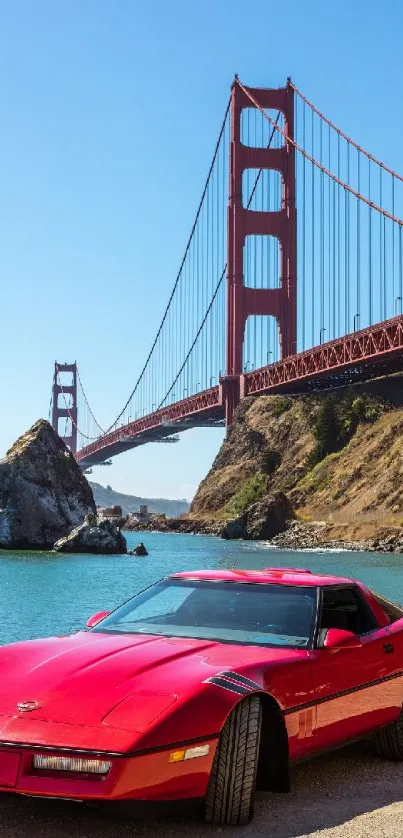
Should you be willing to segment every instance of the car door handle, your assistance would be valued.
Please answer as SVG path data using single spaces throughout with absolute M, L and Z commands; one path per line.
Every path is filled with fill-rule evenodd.
M 389 654 L 394 652 L 394 645 L 391 643 L 387 643 L 383 645 L 383 647 L 385 654 Z

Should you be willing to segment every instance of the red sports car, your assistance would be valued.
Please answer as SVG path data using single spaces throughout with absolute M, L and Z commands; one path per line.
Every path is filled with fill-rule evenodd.
M 403 610 L 371 592 L 363 585 L 350 579 L 315 575 L 306 570 L 269 568 L 262 571 L 207 571 L 183 573 L 167 577 L 113 611 L 96 614 L 88 622 L 88 630 L 68 636 L 11 644 L 0 649 L 0 790 L 31 795 L 102 801 L 203 801 L 205 817 L 209 822 L 239 824 L 251 819 L 254 787 L 283 791 L 289 787 L 289 763 L 372 733 L 381 756 L 403 760 Z

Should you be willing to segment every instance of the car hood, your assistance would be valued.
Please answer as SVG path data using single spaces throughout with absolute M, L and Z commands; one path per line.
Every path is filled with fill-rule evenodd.
M 0 716 L 10 716 L 70 724 L 91 726 L 103 724 L 145 732 L 150 724 L 173 704 L 194 693 L 198 686 L 222 670 L 237 668 L 237 672 L 259 671 L 259 664 L 284 663 L 302 655 L 301 651 L 238 646 L 196 639 L 80 632 L 72 636 L 12 644 L 0 648 Z M 36 708 L 25 713 L 16 706 L 22 702 L 36 702 Z

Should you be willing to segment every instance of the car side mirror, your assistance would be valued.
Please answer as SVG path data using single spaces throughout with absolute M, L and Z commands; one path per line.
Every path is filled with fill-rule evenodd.
M 329 628 L 326 633 L 321 647 L 328 649 L 349 648 L 359 648 L 362 644 L 361 638 L 356 634 L 346 630 L 334 628 Z
M 110 611 L 99 611 L 94 614 L 87 620 L 86 625 L 88 628 L 92 628 L 111 613 Z

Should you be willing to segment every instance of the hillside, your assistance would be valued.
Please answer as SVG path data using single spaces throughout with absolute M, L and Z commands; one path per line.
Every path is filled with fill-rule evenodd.
M 153 513 L 161 513 L 174 518 L 179 516 L 188 512 L 189 508 L 188 502 L 184 499 L 180 499 L 144 498 L 121 493 L 114 490 L 109 486 L 105 487 L 96 483 L 90 482 L 89 484 L 92 490 L 95 502 L 97 506 L 111 506 L 116 504 L 121 506 L 123 514 L 128 514 L 139 510 L 140 504 L 147 504 L 149 511 Z
M 399 374 L 389 378 L 337 390 L 333 395 L 310 395 L 294 397 L 266 396 L 246 401 L 239 407 L 236 418 L 208 475 L 202 482 L 191 506 L 190 517 L 225 521 L 240 515 L 252 504 L 276 492 L 284 492 L 292 503 L 296 520 L 305 524 L 315 538 L 315 543 L 334 541 L 352 542 L 374 540 L 392 535 L 403 540 L 403 376 Z M 318 541 L 318 528 L 309 522 L 322 522 Z

